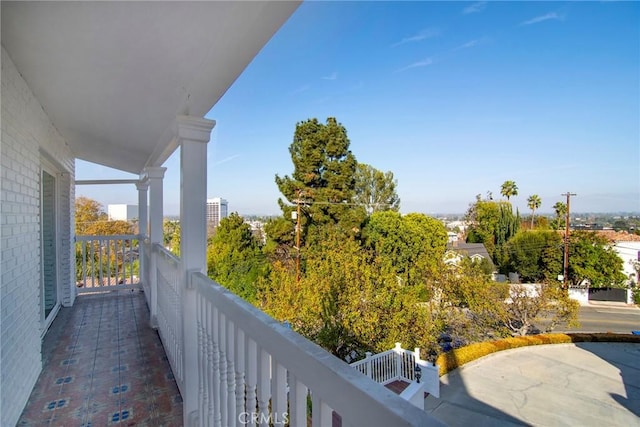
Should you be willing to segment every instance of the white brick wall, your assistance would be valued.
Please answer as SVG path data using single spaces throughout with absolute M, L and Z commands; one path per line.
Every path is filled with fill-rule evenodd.
M 1 125 L 0 242 L 1 257 L 0 312 L 0 358 L 1 390 L 0 425 L 6 426 L 15 425 L 26 403 L 41 370 L 40 243 L 40 182 L 41 156 L 45 156 L 52 160 L 63 173 L 58 177 L 60 232 L 58 236 L 60 252 L 59 281 L 66 286 L 60 291 L 65 305 L 72 304 L 74 296 L 72 275 L 74 262 L 71 240 L 74 170 L 74 160 L 66 143 L 55 128 L 23 79 L 3 47 L 1 61 Z

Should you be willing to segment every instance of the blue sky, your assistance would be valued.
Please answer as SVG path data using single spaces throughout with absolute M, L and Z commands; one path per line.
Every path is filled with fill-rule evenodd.
M 497 199 L 504 180 L 516 181 L 520 194 L 511 201 L 525 213 L 527 196 L 538 193 L 542 200 L 541 212 L 551 212 L 554 202 L 565 200 L 560 194 L 573 191 L 572 212 L 640 211 L 640 4 L 633 2 L 311 2 L 302 4 L 206 117 L 217 120 L 209 146 L 208 195 L 228 199 L 230 210 L 245 214 L 278 214 L 278 190 L 273 176 L 291 174 L 293 169 L 288 150 L 297 122 L 312 118 L 335 117 L 346 127 L 356 159 L 384 171 L 392 171 L 397 179 L 402 212 L 463 213 L 478 193 L 492 192 Z M 93 186 L 78 186 L 76 194 L 89 196 L 103 203 L 137 203 L 137 192 Z M 176 154 L 164 165 L 169 167 L 165 179 L 165 214 L 179 213 L 179 162 Z M 95 179 L 125 176 L 78 161 L 76 179 Z

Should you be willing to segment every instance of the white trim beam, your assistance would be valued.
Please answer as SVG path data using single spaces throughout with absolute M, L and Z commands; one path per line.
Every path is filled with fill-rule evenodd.
M 75 183 L 77 185 L 97 185 L 110 184 L 108 185 L 117 184 L 137 184 L 141 181 L 138 179 L 115 179 L 113 180 L 76 180 Z

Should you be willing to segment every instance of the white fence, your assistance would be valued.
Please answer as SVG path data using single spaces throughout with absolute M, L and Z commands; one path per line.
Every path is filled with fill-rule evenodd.
M 95 236 L 76 236 L 76 285 L 78 293 L 98 292 L 124 288 L 140 287 L 139 272 L 139 240 L 137 235 L 119 235 Z
M 366 353 L 366 358 L 350 364 L 350 366 L 377 382 L 384 385 L 397 381 L 403 381 L 411 383 L 417 380 L 416 373 L 416 366 L 420 366 L 421 372 L 421 377 L 420 381 L 424 384 L 423 389 L 435 397 L 439 397 L 439 371 L 437 367 L 424 360 L 420 359 L 420 351 L 417 347 L 413 352 L 402 348 L 400 343 L 395 343 L 395 348 L 384 352 L 373 355 L 369 352 Z

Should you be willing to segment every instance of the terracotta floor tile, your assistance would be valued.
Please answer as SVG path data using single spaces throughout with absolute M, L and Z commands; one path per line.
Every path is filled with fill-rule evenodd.
M 166 356 L 157 332 L 149 326 L 149 315 L 143 292 L 119 291 L 98 295 L 84 295 L 77 298 L 73 308 L 62 308 L 43 341 L 43 370 L 19 421 L 18 426 L 78 426 L 91 427 L 112 425 L 125 426 L 131 425 L 142 426 L 182 426 L 182 401 L 170 371 Z

